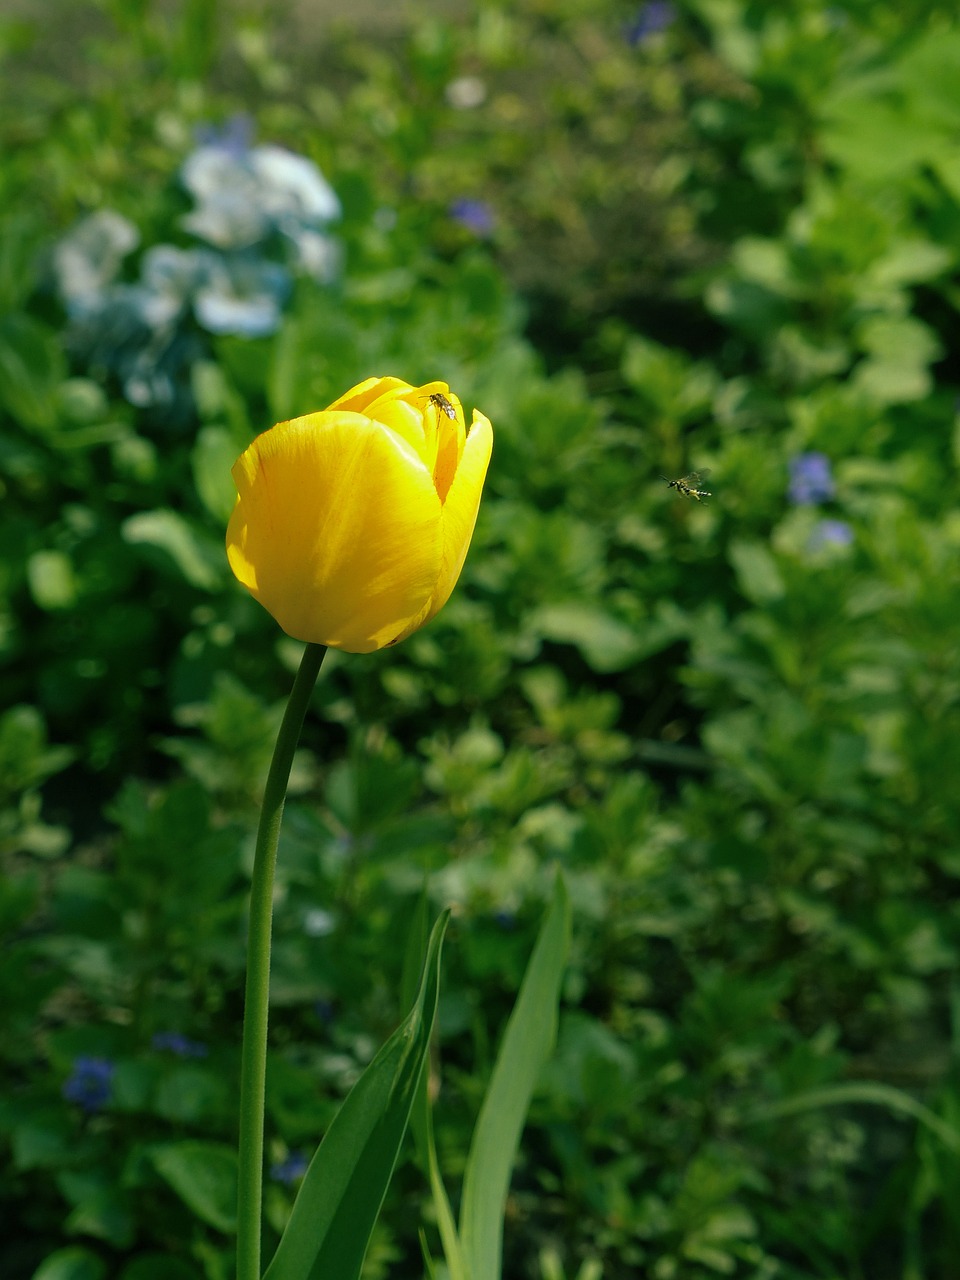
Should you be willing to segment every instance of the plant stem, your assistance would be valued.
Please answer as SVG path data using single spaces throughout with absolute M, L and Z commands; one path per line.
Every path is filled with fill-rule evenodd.
M 261 1280 L 261 1233 L 265 1086 L 274 873 L 282 815 L 291 767 L 306 711 L 326 650 L 323 645 L 307 644 L 281 724 L 264 791 L 251 886 L 240 1091 L 237 1251 L 237 1280 Z

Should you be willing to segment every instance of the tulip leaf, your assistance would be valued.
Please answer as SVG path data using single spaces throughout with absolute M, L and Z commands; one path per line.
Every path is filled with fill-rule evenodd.
M 529 1105 L 541 1069 L 556 1041 L 559 1000 L 568 947 L 570 907 L 563 879 L 558 875 L 553 896 L 505 1032 L 472 1139 L 464 1177 L 460 1225 L 460 1237 L 470 1280 L 500 1280 L 503 1218 L 513 1166 Z
M 419 992 L 413 1009 L 353 1087 L 326 1134 L 306 1174 L 288 1224 L 264 1280 L 357 1280 L 368 1244 L 397 1159 L 429 1049 L 437 1009 L 441 945 L 450 914 L 446 911 L 434 926 L 429 942 Z
M 422 1075 L 411 1115 L 410 1123 L 419 1162 L 429 1178 L 436 1217 L 450 1280 L 469 1280 L 452 1209 L 441 1177 L 433 1130 L 432 1110 L 428 1095 L 428 1074 L 426 1070 Z M 428 899 L 425 891 L 420 895 L 410 928 L 405 957 L 402 989 L 405 1001 L 412 998 L 416 979 L 413 963 L 423 954 L 427 933 Z M 421 1230 L 421 1243 L 427 1275 L 432 1280 L 436 1272 Z

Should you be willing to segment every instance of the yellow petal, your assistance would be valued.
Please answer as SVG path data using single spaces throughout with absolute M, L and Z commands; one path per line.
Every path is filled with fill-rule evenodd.
M 415 450 L 392 430 L 357 413 L 338 410 L 314 414 L 278 425 L 255 440 L 233 468 L 239 496 L 227 533 L 228 558 L 235 574 L 291 637 L 356 652 L 371 652 L 404 636 L 429 605 L 443 571 L 442 508 L 432 477 Z
M 402 639 L 434 617 L 448 600 L 460 575 L 474 531 L 483 487 L 492 451 L 492 426 L 485 416 L 474 410 L 472 427 L 466 438 L 461 459 L 443 505 L 441 519 L 441 561 L 435 589 L 422 612 L 397 639 Z
M 330 410 L 338 409 L 365 412 L 373 402 L 389 391 L 400 392 L 412 389 L 409 384 L 393 377 L 371 377 L 358 384 L 336 400 L 329 406 Z
M 429 431 L 424 415 L 404 400 L 392 396 L 378 399 L 365 409 L 364 413 L 394 430 L 413 447 L 429 472 L 433 473 L 436 456 L 436 446 L 435 431 Z
M 438 431 L 439 438 L 434 469 L 434 479 L 438 494 L 442 502 L 446 501 L 449 489 L 457 470 L 464 447 L 466 435 L 462 407 L 458 398 L 452 394 L 448 398 L 456 413 L 455 421 L 451 421 L 444 412 L 432 405 L 432 415 Z

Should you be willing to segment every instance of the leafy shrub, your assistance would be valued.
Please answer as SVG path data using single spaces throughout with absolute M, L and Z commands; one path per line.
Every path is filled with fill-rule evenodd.
M 488 495 L 459 593 L 437 621 L 394 653 L 330 662 L 297 765 L 280 861 L 269 1109 L 270 1229 L 282 1228 L 302 1153 L 398 1018 L 397 990 L 410 906 L 422 889 L 458 910 L 445 957 L 437 1134 L 445 1166 L 456 1172 L 547 891 L 551 863 L 565 867 L 575 908 L 575 946 L 557 1055 L 542 1081 L 509 1204 L 505 1275 L 548 1275 L 599 1259 L 605 1277 L 950 1277 L 955 1254 L 957 757 L 955 268 L 958 249 L 956 22 L 946 6 L 819 5 L 687 5 L 662 24 L 612 4 L 486 7 L 460 25 L 428 21 L 393 41 L 337 37 L 344 93 L 285 74 L 252 23 L 240 23 L 241 88 L 256 108 L 257 137 L 317 163 L 341 201 L 342 274 L 291 279 L 275 334 L 210 333 L 186 313 L 178 379 L 188 411 L 167 420 L 126 396 L 115 366 L 71 345 L 51 265 L 81 213 L 113 209 L 139 231 L 144 257 L 161 244 L 188 251 L 180 173 L 203 120 L 229 120 L 237 90 L 199 87 L 224 61 L 197 5 L 172 25 L 113 6 L 127 41 L 104 42 L 85 95 L 17 66 L 23 114 L 3 113 L 5 138 L 32 141 L 42 163 L 4 155 L 0 341 L 3 485 L 0 655 L 4 962 L 3 1210 L 18 1232 L 4 1243 L 4 1275 L 83 1275 L 221 1277 L 230 1251 L 231 1087 L 237 1068 L 243 909 L 253 809 L 295 649 L 228 581 L 221 549 L 233 457 L 270 422 L 321 405 L 371 371 L 447 379 L 496 424 Z M 426 1182 L 409 1163 L 394 1183 L 367 1272 L 416 1275 Z M 710 466 L 710 501 L 685 500 L 662 482 Z M 531 347 L 517 285 L 551 304 L 535 313 L 544 351 Z M 551 80 L 558 48 L 585 72 Z M 465 107 L 471 75 L 487 98 Z M 116 84 L 144 86 L 133 106 Z

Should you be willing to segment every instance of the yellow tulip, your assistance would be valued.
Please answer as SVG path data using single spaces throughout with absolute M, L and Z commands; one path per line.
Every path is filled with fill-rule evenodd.
M 448 599 L 459 577 L 472 536 L 492 447 L 492 426 L 476 409 L 468 433 L 459 399 L 441 381 L 415 387 L 395 378 L 370 378 L 348 391 L 325 410 L 278 424 L 255 439 L 232 468 L 239 496 L 227 530 L 227 557 L 234 574 L 291 637 L 361 654 L 397 643 L 435 616 Z

